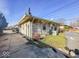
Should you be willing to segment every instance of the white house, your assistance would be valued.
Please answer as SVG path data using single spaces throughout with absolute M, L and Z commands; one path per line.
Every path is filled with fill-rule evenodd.
M 24 15 L 21 19 L 18 24 L 19 28 L 19 32 L 24 35 L 28 37 L 29 38 L 35 38 L 33 39 L 37 38 L 41 38 L 47 35 L 49 35 L 49 30 L 54 28 L 56 24 L 56 26 L 59 25 L 58 26 L 60 25 L 56 23 L 52 21 L 40 18 L 32 16 L 26 15 Z

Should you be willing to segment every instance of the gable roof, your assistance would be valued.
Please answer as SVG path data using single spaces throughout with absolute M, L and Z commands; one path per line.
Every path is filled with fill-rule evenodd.
M 59 23 L 54 22 L 50 20 L 45 19 L 33 16 L 25 15 L 21 18 L 21 19 L 18 24 L 20 25 L 26 22 L 30 21 L 36 23 L 34 22 L 38 23 L 49 24 L 54 24 L 59 25 Z

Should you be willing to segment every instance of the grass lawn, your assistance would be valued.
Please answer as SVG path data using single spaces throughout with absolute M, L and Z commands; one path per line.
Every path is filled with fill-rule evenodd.
M 42 40 L 40 40 L 44 43 L 56 48 L 62 48 L 66 47 L 66 41 L 65 37 L 63 33 L 60 33 L 60 34 L 56 36 L 50 35 L 46 37 Z

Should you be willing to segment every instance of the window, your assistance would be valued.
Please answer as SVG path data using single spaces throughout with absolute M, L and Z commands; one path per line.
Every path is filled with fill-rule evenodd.
M 46 30 L 46 26 L 43 26 L 43 30 Z
M 57 26 L 55 26 L 54 28 L 55 32 L 57 30 Z

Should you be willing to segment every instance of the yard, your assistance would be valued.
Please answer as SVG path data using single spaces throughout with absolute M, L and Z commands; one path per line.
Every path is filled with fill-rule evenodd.
M 64 34 L 65 33 L 60 33 L 60 34 L 56 36 L 50 35 L 46 37 L 42 40 L 40 40 L 44 43 L 49 45 L 50 46 L 58 48 L 62 48 L 66 47 L 66 40 Z

